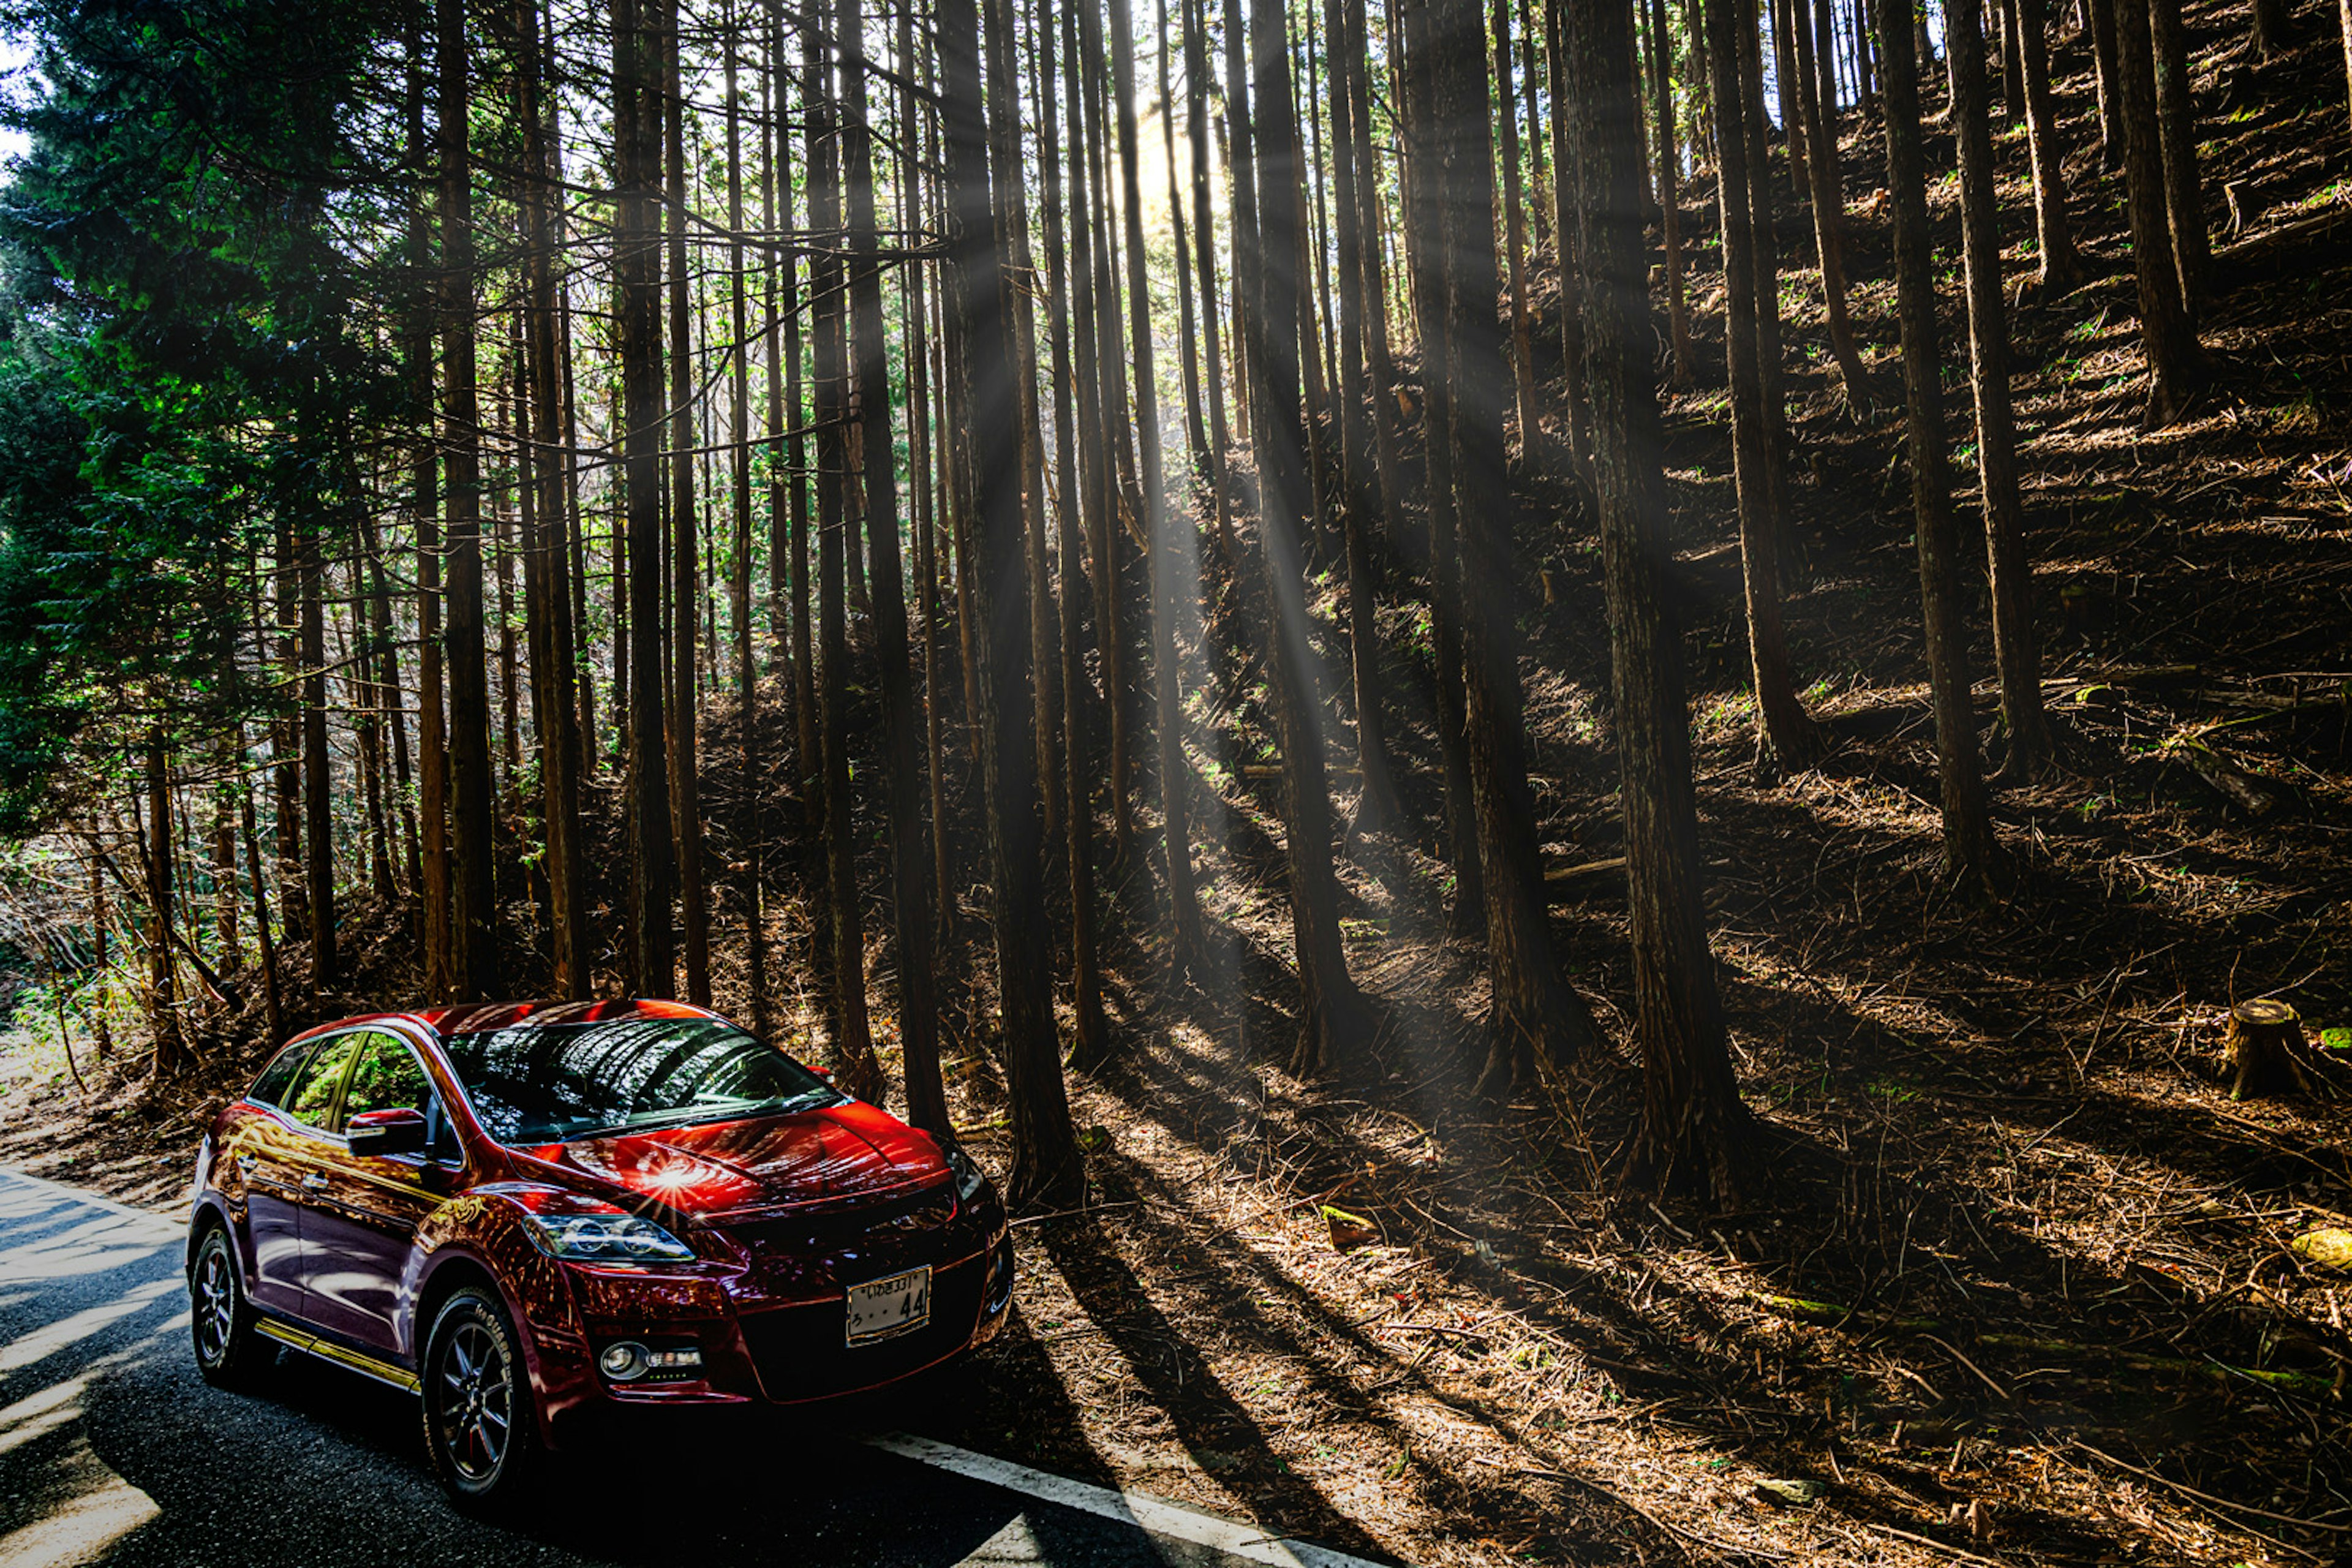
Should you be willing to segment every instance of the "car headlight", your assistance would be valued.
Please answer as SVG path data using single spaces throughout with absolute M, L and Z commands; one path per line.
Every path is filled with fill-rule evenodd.
M 525 1212 L 524 1217 L 536 1243 L 551 1257 L 574 1260 L 610 1262 L 690 1261 L 697 1255 L 667 1231 L 648 1221 L 626 1213 L 588 1213 L 548 1214 Z
M 969 1203 L 979 1194 L 986 1184 L 986 1176 L 955 1142 L 944 1138 L 940 1140 L 945 1161 L 956 1182 L 959 1202 Z

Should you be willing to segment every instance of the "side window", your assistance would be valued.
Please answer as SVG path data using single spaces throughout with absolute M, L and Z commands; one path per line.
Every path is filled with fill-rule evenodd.
M 342 1121 L 364 1111 L 403 1107 L 425 1111 L 433 1098 L 429 1080 L 415 1055 L 402 1040 L 385 1034 L 370 1034 L 354 1067 L 343 1100 Z
M 372 1037 L 361 1032 L 334 1037 L 324 1043 L 301 1070 L 284 1105 L 289 1114 L 298 1122 L 323 1130 L 331 1130 L 337 1090 L 346 1068 L 363 1043 Z
M 270 1106 L 281 1106 L 298 1071 L 314 1047 L 315 1042 L 304 1041 L 288 1047 L 276 1057 L 253 1085 L 247 1097 L 249 1100 Z

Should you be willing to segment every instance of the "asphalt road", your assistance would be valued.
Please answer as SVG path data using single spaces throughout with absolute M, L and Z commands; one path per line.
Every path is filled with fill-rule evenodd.
M 249 1394 L 217 1391 L 199 1379 L 190 1356 L 180 1225 L 0 1170 L 0 1568 L 58 1565 L 472 1564 L 810 1564 L 831 1568 L 953 1568 L 957 1565 L 1219 1568 L 1247 1563 L 1316 1568 L 1371 1568 L 1359 1560 L 1116 1492 L 1061 1480 L 896 1434 L 812 1434 L 782 1418 L 733 1428 L 692 1425 L 619 1436 L 606 1449 L 564 1459 L 525 1522 L 492 1526 L 452 1513 L 425 1465 L 414 1398 L 291 1352 Z

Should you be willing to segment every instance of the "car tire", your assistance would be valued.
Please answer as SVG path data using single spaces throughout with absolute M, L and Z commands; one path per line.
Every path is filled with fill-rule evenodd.
M 263 1343 L 255 1330 L 256 1316 L 245 1292 L 233 1247 L 226 1230 L 216 1223 L 206 1225 L 188 1271 L 193 1344 L 199 1373 L 216 1387 L 246 1386 L 268 1359 L 272 1347 Z
M 530 1489 L 540 1458 L 537 1412 L 519 1339 L 493 1291 L 468 1285 L 453 1292 L 436 1311 L 421 1366 L 422 1420 L 428 1455 L 438 1479 L 455 1505 L 470 1512 L 495 1512 L 510 1507 Z

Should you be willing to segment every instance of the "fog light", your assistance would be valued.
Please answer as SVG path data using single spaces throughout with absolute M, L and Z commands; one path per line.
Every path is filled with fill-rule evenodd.
M 652 1357 L 643 1345 L 631 1342 L 622 1342 L 607 1346 L 599 1358 L 600 1368 L 607 1377 L 619 1382 L 632 1381 L 645 1374 L 653 1363 Z
M 650 1364 L 656 1370 L 667 1373 L 682 1373 L 698 1371 L 703 1363 L 699 1348 L 690 1348 L 657 1350 L 651 1353 Z

